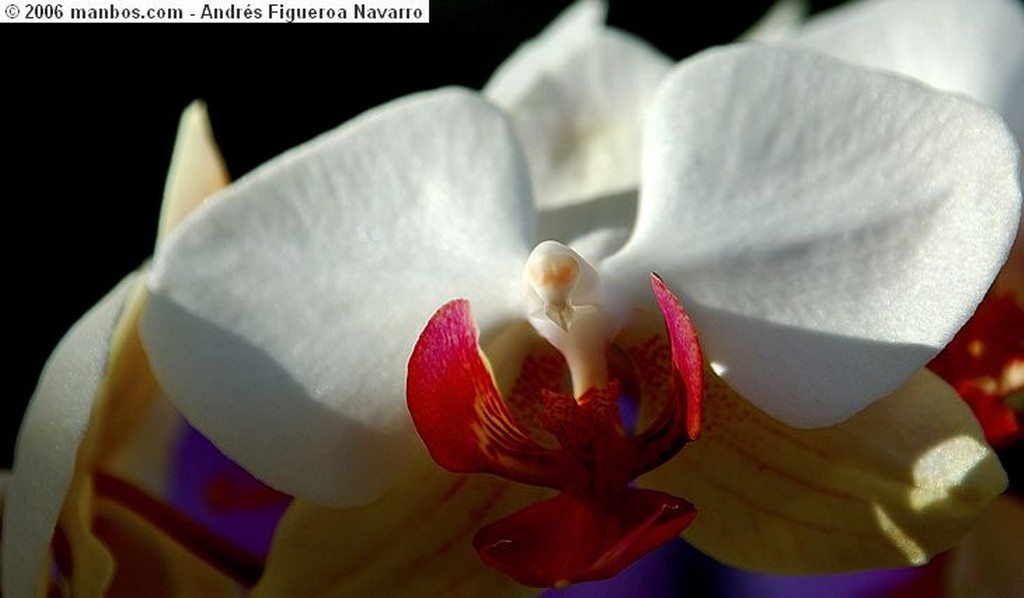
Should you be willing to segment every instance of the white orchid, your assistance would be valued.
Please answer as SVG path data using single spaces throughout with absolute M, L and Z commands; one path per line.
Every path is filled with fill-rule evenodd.
M 158 246 L 142 320 L 145 353 L 161 388 L 188 420 L 265 483 L 298 497 L 282 520 L 255 594 L 385 593 L 391 587 L 417 594 L 516 592 L 522 589 L 480 564 L 469 537 L 486 524 L 551 493 L 494 477 L 448 474 L 427 459 L 407 408 L 406 386 L 428 388 L 427 408 L 409 393 L 409 407 L 433 456 L 451 469 L 496 471 L 503 453 L 465 465 L 463 449 L 472 450 L 495 427 L 564 454 L 577 432 L 561 436 L 528 416 L 540 414 L 540 398 L 514 390 L 525 372 L 548 393 L 589 393 L 626 381 L 621 365 L 605 361 L 605 348 L 627 353 L 640 398 L 641 427 L 627 439 L 644 438 L 654 415 L 680 400 L 681 413 L 695 413 L 697 369 L 684 305 L 713 369 L 705 372 L 704 423 L 698 439 L 665 463 L 698 429 L 696 417 L 670 415 L 665 453 L 624 468 L 634 475 L 660 464 L 637 484 L 681 497 L 697 507 L 685 537 L 726 563 L 782 571 L 822 571 L 919 563 L 951 545 L 1006 483 L 978 427 L 952 390 L 928 373 L 916 373 L 969 316 L 1004 259 L 1020 209 L 1017 149 L 997 116 L 974 103 L 793 49 L 740 47 L 709 51 L 670 70 L 646 112 L 642 163 L 606 185 L 589 166 L 530 176 L 536 158 L 524 130 L 483 98 L 462 90 L 435 91 L 385 105 L 282 156 L 200 206 Z M 58 512 L 63 499 L 59 480 L 45 499 L 31 506 L 23 454 L 46 452 L 39 432 L 25 432 L 5 513 L 4 593 L 29 595 L 45 566 L 54 516 L 22 520 L 26 513 Z M 540 243 L 531 187 L 544 194 L 549 182 L 584 173 L 595 184 L 573 193 L 551 182 L 553 206 L 643 181 L 635 223 L 625 241 L 601 217 L 600 203 L 543 214 L 570 245 Z M 629 563 L 613 550 L 651 548 L 621 530 L 581 530 L 569 523 L 557 528 L 611 543 L 560 563 L 523 560 L 510 572 L 529 582 L 587 579 L 591 571 L 608 574 Z M 564 389 L 549 375 L 522 364 L 545 348 L 573 383 Z M 482 384 L 422 425 L 424 411 L 462 383 Z M 103 367 L 80 372 L 54 359 L 72 383 L 103 380 Z M 86 353 L 106 345 L 107 330 L 69 344 Z M 446 348 L 479 328 L 481 353 Z M 505 477 L 551 485 L 552 477 L 527 467 Z M 459 364 L 488 364 L 494 378 L 459 374 Z M 88 409 L 60 437 L 77 445 Z M 26 558 L 9 547 L 28 538 L 35 550 Z M 45 384 L 33 404 L 52 405 Z M 629 351 L 653 341 L 655 354 Z M 465 312 L 440 308 L 471 306 L 475 325 Z
M 1019 209 L 1015 148 L 998 117 L 967 101 L 932 93 L 904 80 L 864 72 L 824 58 L 782 49 L 740 48 L 710 52 L 675 69 L 655 101 L 646 133 L 642 197 L 633 235 L 620 251 L 594 264 L 567 252 L 587 292 L 549 295 L 528 268 L 525 292 L 522 271 L 535 239 L 529 179 L 513 134 L 500 114 L 470 93 L 443 91 L 409 98 L 380 108 L 262 168 L 198 210 L 158 252 L 149 284 L 152 296 L 143 318 L 143 335 L 157 377 L 188 419 L 242 465 L 276 488 L 313 502 L 340 508 L 368 503 L 387 493 L 421 449 L 405 406 L 406 367 L 415 342 L 434 311 L 453 298 L 468 299 L 502 392 L 512 389 L 500 376 L 523 350 L 505 338 L 518 322 L 530 321 L 566 355 L 578 397 L 603 383 L 602 353 L 560 338 L 551 306 L 587 307 L 594 314 L 593 334 L 604 344 L 629 331 L 631 310 L 653 305 L 646 277 L 655 270 L 682 299 L 695 322 L 706 354 L 728 384 L 776 419 L 801 427 L 837 424 L 899 387 L 947 342 L 984 293 L 1007 250 Z M 942 489 L 917 492 L 916 509 L 960 492 L 968 470 L 995 467 L 987 448 L 965 428 L 950 437 L 933 437 L 910 454 L 926 463 L 916 472 Z M 930 550 L 883 506 L 878 524 L 899 537 L 904 556 L 920 561 Z M 698 505 L 694 534 L 718 524 L 694 487 L 678 493 Z M 660 468 L 662 488 L 688 483 L 700 465 Z M 932 462 L 957 452 L 955 475 Z M 989 473 L 983 494 L 999 491 L 1002 474 Z M 716 382 L 707 408 L 725 401 Z M 699 442 L 675 463 L 693 462 Z M 469 421 L 453 420 L 455 438 Z

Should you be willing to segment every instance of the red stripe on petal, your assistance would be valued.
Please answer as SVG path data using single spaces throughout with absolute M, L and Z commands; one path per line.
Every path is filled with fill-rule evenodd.
M 407 404 L 417 431 L 435 461 L 444 468 L 457 473 L 494 473 L 518 482 L 560 488 L 564 458 L 561 451 L 546 449 L 521 428 L 504 403 L 478 345 L 478 334 L 467 300 L 455 300 L 441 307 L 430 320 L 418 340 L 409 362 L 407 384 Z
M 695 327 L 678 298 L 657 275 L 652 273 L 651 281 L 656 300 L 663 315 L 670 342 L 673 367 L 673 384 L 677 387 L 673 393 L 685 392 L 686 414 L 687 432 L 690 440 L 696 440 L 699 434 L 701 418 L 701 399 L 703 391 L 703 358 Z
M 655 491 L 625 489 L 620 493 L 582 498 L 565 494 L 533 505 L 482 529 L 473 540 L 482 559 L 489 565 L 528 587 L 560 587 L 573 583 L 611 577 L 644 555 L 680 534 L 694 518 L 695 512 L 688 501 Z

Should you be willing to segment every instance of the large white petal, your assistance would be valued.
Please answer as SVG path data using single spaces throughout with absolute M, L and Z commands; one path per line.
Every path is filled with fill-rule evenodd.
M 112 336 L 126 301 L 139 279 L 133 274 L 123 281 L 80 320 L 63 338 L 47 362 L 22 424 L 16 446 L 14 467 L 4 500 L 2 550 L 3 594 L 7 596 L 34 596 L 49 555 L 50 540 L 73 475 L 78 448 L 90 419 L 92 408 L 105 376 Z
M 909 75 L 938 88 L 967 94 L 998 110 L 1012 122 L 1023 115 L 1020 111 L 1024 103 L 1024 8 L 1018 0 L 863 0 L 821 14 L 810 20 L 792 39 L 793 43 L 863 65 L 890 70 Z
M 521 268 L 534 237 L 528 176 L 511 128 L 501 113 L 475 94 L 458 90 L 443 90 L 405 98 L 381 107 L 272 161 L 198 208 L 158 250 L 149 284 L 152 295 L 142 321 L 143 336 L 156 376 L 183 414 L 230 456 L 272 486 L 312 502 L 338 507 L 372 500 L 390 485 L 415 442 L 404 401 L 405 367 L 416 338 L 433 311 L 453 297 L 469 298 L 483 332 L 518 311 Z
M 635 293 L 649 270 L 659 272 L 681 296 L 697 324 L 707 355 L 724 378 L 754 404 L 792 426 L 811 427 L 837 423 L 898 386 L 945 345 L 981 299 L 1003 261 L 1014 234 L 1020 210 L 1016 146 L 997 114 L 961 97 L 934 92 L 910 80 L 869 71 L 818 55 L 771 46 L 716 49 L 678 67 L 657 99 L 647 131 L 644 180 L 636 230 L 628 243 L 604 267 Z
M 563 14 L 536 39 L 526 44 L 501 65 L 485 88 L 485 94 L 510 114 L 527 154 L 538 208 L 554 208 L 635 189 L 639 181 L 642 123 L 648 105 L 660 82 L 671 66 L 670 60 L 644 41 L 628 33 L 603 26 L 604 6 L 595 2 L 578 2 Z

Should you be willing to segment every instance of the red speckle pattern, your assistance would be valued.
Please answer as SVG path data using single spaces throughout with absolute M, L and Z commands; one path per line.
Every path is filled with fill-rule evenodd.
M 1011 294 L 989 296 L 981 303 L 973 316 L 950 343 L 927 367 L 952 385 L 965 400 L 981 423 L 988 441 L 996 448 L 1003 448 L 1024 439 L 1024 417 L 1019 396 L 1024 390 L 1024 310 Z M 1011 398 L 1018 394 L 1016 406 Z
M 409 363 L 407 401 L 416 429 L 435 461 L 453 473 L 494 473 L 518 482 L 560 489 L 560 496 L 527 508 L 503 520 L 483 527 L 473 540 L 485 562 L 526 585 L 541 587 L 609 577 L 681 532 L 694 517 L 693 507 L 685 500 L 661 493 L 631 489 L 630 481 L 671 458 L 698 431 L 703 362 L 694 330 L 677 298 L 655 277 L 651 282 L 668 331 L 667 337 L 655 334 L 632 347 L 609 347 L 609 370 L 614 375 L 606 387 L 589 389 L 579 398 L 569 393 L 565 359 L 544 343 L 525 356 L 508 397 L 515 407 L 512 411 L 498 389 L 477 343 L 478 334 L 466 300 L 448 302 L 433 316 L 420 336 Z M 653 417 L 635 434 L 624 432 L 618 408 L 624 386 Z M 624 354 L 631 363 L 616 363 Z

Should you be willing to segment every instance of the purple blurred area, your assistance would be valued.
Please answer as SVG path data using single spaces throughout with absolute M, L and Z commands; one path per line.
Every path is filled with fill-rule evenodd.
M 212 443 L 193 428 L 189 427 L 182 435 L 172 469 L 172 480 L 168 500 L 176 508 L 227 540 L 255 555 L 266 556 L 276 524 L 290 502 L 289 498 L 266 487 L 238 465 L 223 455 Z

